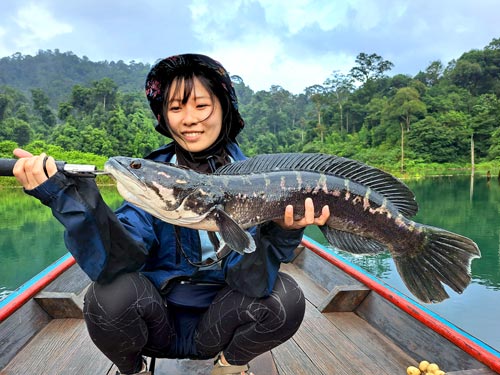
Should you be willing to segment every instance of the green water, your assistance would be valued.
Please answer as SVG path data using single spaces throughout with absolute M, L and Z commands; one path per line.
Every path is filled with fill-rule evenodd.
M 485 342 L 496 349 L 500 350 L 500 324 L 498 320 L 500 309 L 500 185 L 496 178 L 489 182 L 483 177 L 476 177 L 472 182 L 470 177 L 442 177 L 406 182 L 415 194 L 419 207 L 419 213 L 413 219 L 418 222 L 443 228 L 466 236 L 474 240 L 481 249 L 482 257 L 471 262 L 473 279 L 469 287 L 460 295 L 447 288 L 450 298 L 438 304 L 423 304 L 423 305 L 470 334 Z M 401 280 L 389 255 L 366 256 L 362 257 L 336 251 L 340 255 L 363 268 L 410 297 L 410 293 Z M 306 233 L 321 244 L 328 245 L 318 228 L 311 228 Z
M 500 324 L 497 319 L 500 309 L 500 185 L 495 177 L 489 184 L 484 177 L 476 177 L 471 185 L 471 177 L 442 177 L 406 182 L 416 194 L 420 209 L 415 221 L 444 228 L 469 237 L 477 242 L 482 252 L 482 258 L 474 260 L 472 265 L 473 281 L 463 294 L 459 295 L 448 289 L 451 298 L 441 303 L 424 305 L 459 327 L 495 348 L 500 350 Z M 49 209 L 23 193 L 21 189 L 9 188 L 0 188 L 0 298 L 6 295 L 66 253 L 63 241 L 62 226 L 53 218 Z M 392 260 L 388 255 L 357 257 L 341 253 L 346 258 L 359 265 L 402 292 L 409 295 L 394 267 Z M 122 201 L 113 187 L 101 189 L 106 201 L 111 207 L 115 207 Z M 312 228 L 306 233 L 319 242 L 326 244 L 319 230 Z
M 21 188 L 0 188 L 0 300 L 4 297 L 58 259 L 67 252 L 63 239 L 63 227 L 52 215 L 51 210 L 35 199 L 26 195 Z M 114 187 L 102 187 L 101 192 L 105 201 L 112 207 L 117 207 L 122 200 Z

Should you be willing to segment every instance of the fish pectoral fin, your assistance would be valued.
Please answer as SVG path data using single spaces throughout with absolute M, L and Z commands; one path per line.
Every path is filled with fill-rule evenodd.
M 212 244 L 213 245 L 216 252 L 217 259 L 221 260 L 222 259 L 226 257 L 232 250 L 225 242 L 221 237 L 219 240 L 219 238 L 216 233 L 217 232 L 213 232 L 209 231 L 210 232 L 207 232 L 209 239 Z
M 210 241 L 216 250 L 217 251 L 218 251 L 220 247 L 220 243 L 219 239 L 216 234 L 215 232 L 208 231 L 207 234 Z
M 255 252 L 256 246 L 253 237 L 246 231 L 223 210 L 219 208 L 213 210 L 212 214 L 219 229 L 220 236 L 227 246 L 228 246 L 233 250 L 241 254 Z
M 217 257 L 217 259 L 222 259 L 226 257 L 232 250 L 228 245 L 223 242 L 221 246 L 216 253 Z
M 388 251 L 387 247 L 379 242 L 348 232 L 338 230 L 331 228 L 325 225 L 319 227 L 320 228 L 325 237 L 331 245 L 339 249 L 353 254 L 362 255 L 370 255 Z

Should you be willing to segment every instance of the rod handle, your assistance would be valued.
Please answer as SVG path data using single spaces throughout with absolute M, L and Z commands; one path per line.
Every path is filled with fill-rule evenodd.
M 0 158 L 0 176 L 13 176 L 13 168 L 18 159 Z M 56 165 L 58 169 L 60 171 L 64 170 L 64 165 L 67 163 L 63 161 L 56 161 Z

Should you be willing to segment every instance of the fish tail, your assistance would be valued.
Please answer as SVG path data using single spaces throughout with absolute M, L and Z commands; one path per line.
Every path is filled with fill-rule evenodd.
M 420 245 L 413 249 L 398 253 L 394 258 L 397 269 L 407 287 L 417 298 L 426 303 L 439 302 L 449 297 L 443 286 L 445 284 L 458 293 L 462 293 L 471 281 L 471 263 L 474 258 L 480 257 L 480 251 L 475 242 L 468 238 L 439 228 L 423 225 L 419 228 L 427 235 Z

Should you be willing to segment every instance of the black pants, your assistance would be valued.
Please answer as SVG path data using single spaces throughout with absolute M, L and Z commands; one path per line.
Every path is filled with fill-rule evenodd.
M 111 283 L 103 285 L 95 283 L 91 285 L 85 297 L 84 316 L 90 336 L 96 345 L 119 369 L 123 373 L 135 373 L 141 368 L 141 358 L 142 354 L 160 357 L 176 357 L 174 346 L 178 335 L 184 327 L 180 327 L 169 306 L 150 281 L 138 272 L 120 276 Z M 287 275 L 280 272 L 271 296 L 264 298 L 252 298 L 226 287 L 219 291 L 210 307 L 202 311 L 195 311 L 197 325 L 193 330 L 192 339 L 195 345 L 197 358 L 211 358 L 222 350 L 230 364 L 242 365 L 259 355 L 279 345 L 289 339 L 298 329 L 303 319 L 305 308 L 305 300 L 302 292 L 295 281 Z

